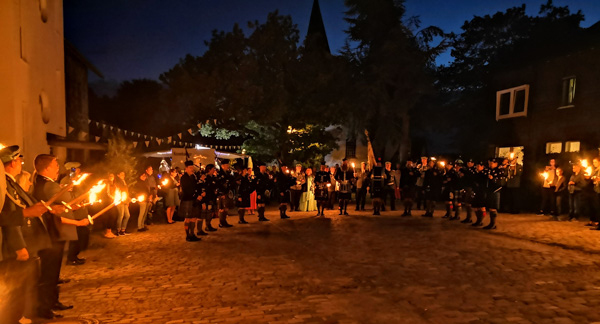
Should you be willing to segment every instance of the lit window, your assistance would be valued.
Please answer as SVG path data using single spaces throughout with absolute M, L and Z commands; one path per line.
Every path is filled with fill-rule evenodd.
M 562 151 L 562 142 L 548 142 L 546 145 L 546 154 L 552 154 L 561 153 Z
M 517 160 L 517 164 L 523 164 L 524 152 L 524 146 L 517 146 L 513 147 L 497 147 L 496 152 L 496 157 L 506 158 L 510 160 L 516 158 Z
M 496 120 L 516 117 L 527 116 L 528 101 L 529 93 L 529 84 L 503 90 L 497 92 L 496 109 Z
M 562 91 L 561 108 L 573 107 L 574 105 L 574 101 L 576 86 L 576 79 L 573 75 L 572 77 L 568 77 L 563 79 L 562 86 Z
M 579 152 L 580 150 L 580 142 L 578 141 L 567 141 L 565 145 L 565 152 Z

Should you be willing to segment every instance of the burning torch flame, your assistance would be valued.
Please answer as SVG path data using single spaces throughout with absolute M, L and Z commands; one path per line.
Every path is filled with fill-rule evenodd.
M 352 168 L 355 168 L 355 164 L 353 161 L 351 164 Z
M 510 158 L 511 160 L 514 159 L 515 153 L 510 153 Z
M 442 167 L 446 167 L 445 166 L 446 163 L 443 161 L 441 161 L 440 164 Z
M 168 179 L 165 179 L 161 182 L 163 186 L 166 186 L 168 183 L 169 182 Z
M 88 173 L 83 173 L 77 180 L 73 181 L 73 185 L 75 185 L 76 186 L 81 184 L 84 180 L 90 176 L 90 174 Z
M 144 194 L 139 196 L 136 198 L 134 198 L 130 201 L 134 203 L 139 202 L 144 202 L 145 198 Z
M 585 170 L 584 175 L 587 176 L 591 176 L 592 172 L 592 168 L 593 167 L 589 166 L 587 159 L 580 160 L 582 168 L 586 169 Z
M 544 171 L 546 172 L 544 172 L 540 174 L 544 179 L 544 180 L 548 180 L 549 175 L 548 172 Z

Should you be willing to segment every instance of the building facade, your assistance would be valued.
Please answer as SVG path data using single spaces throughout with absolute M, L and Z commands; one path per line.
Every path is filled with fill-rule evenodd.
M 63 23 L 63 9 L 61 0 L 51 1 L 43 0 L 35 1 L 5 0 L 0 2 L 0 65 L 0 114 L 3 120 L 0 129 L 0 143 L 7 145 L 15 144 L 21 146 L 25 162 L 24 169 L 31 171 L 33 167 L 33 160 L 37 154 L 52 152 L 47 139 L 48 133 L 65 137 L 67 130 L 66 122 Z

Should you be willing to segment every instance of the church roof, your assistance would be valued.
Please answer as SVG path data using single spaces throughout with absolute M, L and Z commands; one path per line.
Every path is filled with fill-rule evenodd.
M 328 53 L 330 53 L 330 49 L 324 25 L 318 0 L 314 0 L 309 23 L 306 39 L 308 40 L 307 45 L 308 46 L 314 47 L 322 49 Z

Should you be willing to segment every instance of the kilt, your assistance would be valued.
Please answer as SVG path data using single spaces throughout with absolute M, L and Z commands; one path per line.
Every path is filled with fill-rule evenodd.
M 319 187 L 315 188 L 315 194 L 314 192 L 315 198 L 315 200 L 320 201 L 327 201 L 328 199 L 328 192 L 327 188 L 317 188 Z
M 290 195 L 290 190 L 285 190 L 281 192 L 280 191 L 279 198 L 279 203 L 281 204 L 285 204 L 290 203 L 291 196 Z
M 413 186 L 404 186 L 402 189 L 402 198 L 405 199 L 414 199 L 415 195 L 415 187 Z
M 187 218 L 199 218 L 201 214 L 201 207 L 196 205 L 194 201 L 182 201 L 180 204 L 178 215 L 179 213 L 180 217 Z
M 343 200 L 351 200 L 351 198 L 352 192 L 340 192 L 342 191 L 338 192 L 338 199 Z
M 250 196 L 248 195 L 240 195 L 242 196 L 238 196 L 238 198 L 236 201 L 236 206 L 239 208 L 249 208 L 251 205 Z
M 486 207 L 487 200 L 487 196 L 485 191 L 481 190 L 483 191 L 474 191 L 473 194 L 473 198 L 471 202 L 472 206 L 473 207 L 478 208 L 482 208 Z
M 489 209 L 499 209 L 500 199 L 500 192 L 490 192 L 487 194 L 486 205 L 485 207 Z

